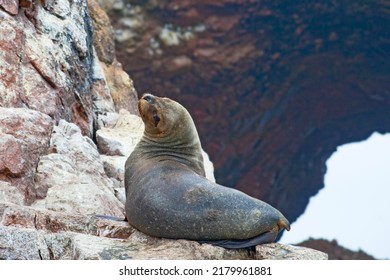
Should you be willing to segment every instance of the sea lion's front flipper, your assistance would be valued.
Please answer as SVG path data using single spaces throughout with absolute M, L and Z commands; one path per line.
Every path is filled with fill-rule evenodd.
M 278 235 L 278 231 L 268 231 L 252 238 L 241 240 L 228 240 L 206 241 L 197 241 L 200 243 L 204 243 L 213 245 L 221 247 L 228 249 L 238 249 L 251 247 L 262 244 L 271 243 L 275 241 Z

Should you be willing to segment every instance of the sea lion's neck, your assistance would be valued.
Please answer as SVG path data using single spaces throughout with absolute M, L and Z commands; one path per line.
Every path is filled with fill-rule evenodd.
M 137 146 L 142 153 L 142 157 L 149 159 L 167 160 L 171 160 L 179 162 L 186 165 L 195 172 L 201 176 L 205 176 L 202 152 L 200 143 L 199 139 L 197 135 L 192 138 L 183 138 L 179 139 L 176 137 L 164 137 L 154 138 L 145 134 L 144 134 Z

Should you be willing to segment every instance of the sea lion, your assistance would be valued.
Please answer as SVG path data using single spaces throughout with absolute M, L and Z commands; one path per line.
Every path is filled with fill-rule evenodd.
M 175 239 L 188 239 L 216 245 L 227 248 L 240 248 L 251 247 L 258 244 L 273 242 L 281 230 L 290 228 L 289 222 L 279 211 L 266 203 L 251 197 L 237 190 L 214 183 L 206 179 L 203 163 L 200 140 L 194 123 L 188 111 L 180 104 L 168 98 L 163 98 L 148 94 L 144 94 L 140 99 L 138 105 L 140 114 L 145 125 L 143 136 L 127 160 L 125 165 L 126 213 L 128 222 L 137 229 L 151 236 Z

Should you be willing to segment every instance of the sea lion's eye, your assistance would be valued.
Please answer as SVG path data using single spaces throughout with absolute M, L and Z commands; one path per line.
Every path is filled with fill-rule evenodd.
M 158 123 L 159 123 L 160 119 L 157 115 L 158 114 L 154 114 L 153 118 L 154 120 L 155 127 L 157 127 Z
M 152 97 L 150 95 L 146 95 L 142 98 L 148 102 L 151 102 L 152 101 Z

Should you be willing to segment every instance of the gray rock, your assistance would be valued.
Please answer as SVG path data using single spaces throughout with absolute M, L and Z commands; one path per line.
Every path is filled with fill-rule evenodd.
M 326 254 L 311 249 L 274 243 L 265 245 L 257 246 L 255 255 L 250 254 L 248 250 L 243 249 L 237 250 L 231 250 L 187 240 L 172 240 L 152 237 L 144 234 L 131 227 L 127 222 L 113 220 L 69 212 L 59 212 L 8 203 L 0 202 L 0 259 L 326 259 Z
M 256 259 L 284 260 L 328 260 L 328 255 L 320 251 L 303 247 L 273 243 L 269 244 L 258 245 L 256 248 Z
M 88 214 L 110 215 L 119 217 L 123 217 L 123 206 L 119 200 L 114 195 L 113 183 L 105 174 L 102 161 L 95 145 L 89 137 L 82 136 L 81 131 L 77 126 L 71 123 L 61 120 L 58 125 L 54 128 L 50 142 L 50 147 L 53 153 L 41 157 L 37 170 L 36 179 L 36 187 L 43 199 L 45 196 L 45 204 L 46 208 L 51 210 L 73 212 Z
M 126 111 L 122 109 L 118 115 L 118 119 L 114 127 L 110 128 L 106 128 L 104 127 L 96 132 L 96 135 L 98 146 L 100 153 L 110 156 L 124 156 L 127 158 L 133 150 L 136 144 L 137 144 L 143 133 L 143 123 L 139 116 L 133 115 Z
M 13 203 L 16 204 L 20 205 L 24 205 L 24 196 L 22 192 L 15 186 L 14 186 L 7 182 L 1 181 L 0 182 L 0 201 Z
M 124 178 L 124 168 L 127 157 L 123 156 L 110 156 L 102 155 L 101 157 L 103 162 L 104 168 L 105 171 L 108 176 L 108 177 L 113 178 L 119 181 L 123 182 Z
M 0 259 L 12 260 L 45 259 L 49 259 L 49 255 L 48 248 L 46 245 L 44 235 L 40 232 L 33 229 L 23 229 L 8 227 L 0 226 Z
M 40 230 L 0 226 L 0 259 L 59 259 L 100 260 L 137 259 L 147 260 L 174 259 L 178 260 L 231 259 L 253 259 L 249 251 L 244 249 L 236 250 L 229 250 L 206 244 L 202 245 L 194 241 L 182 240 L 170 240 L 148 237 L 135 230 L 129 239 L 108 238 L 68 232 L 50 233 Z M 284 256 L 279 259 L 317 259 L 321 260 L 326 259 L 326 254 L 310 249 L 278 244 L 269 244 L 274 252 L 287 250 L 291 253 L 288 258 Z M 264 247 L 258 246 L 254 257 L 261 260 L 267 252 L 262 251 Z M 274 255 L 271 259 L 278 259 Z M 306 258 L 304 254 L 308 254 Z

